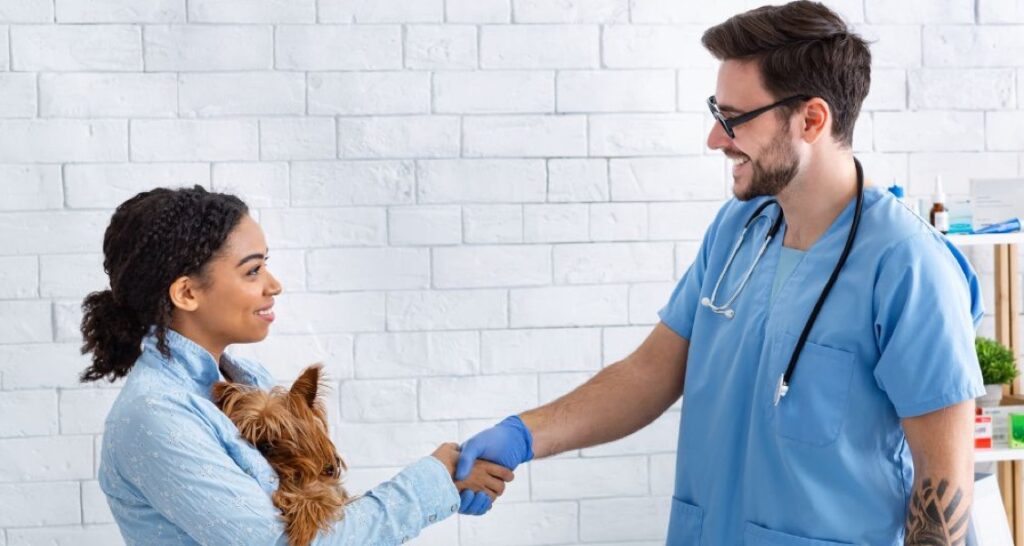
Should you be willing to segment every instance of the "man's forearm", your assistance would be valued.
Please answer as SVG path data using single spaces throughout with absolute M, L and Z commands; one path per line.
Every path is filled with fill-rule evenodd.
M 915 468 L 915 481 L 907 511 L 905 545 L 910 546 L 941 546 L 965 544 L 970 521 L 970 511 L 973 495 L 973 427 L 974 401 L 970 400 L 923 416 L 905 419 L 903 425 L 913 457 Z
M 969 524 L 973 482 L 965 483 L 941 477 L 929 477 L 923 479 L 914 489 L 908 511 L 905 544 L 909 546 L 932 546 L 961 545 L 965 544 Z
M 647 425 L 664 412 L 682 394 L 686 355 L 689 343 L 660 323 L 637 351 L 626 359 L 604 369 L 590 380 L 566 395 L 544 406 L 522 413 L 521 418 L 533 435 L 533 449 L 535 457 L 540 458 L 570 450 L 601 444 L 621 438 Z

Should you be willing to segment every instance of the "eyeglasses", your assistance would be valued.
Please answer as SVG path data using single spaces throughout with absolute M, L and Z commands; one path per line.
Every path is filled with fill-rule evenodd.
M 707 99 L 708 106 L 712 114 L 722 127 L 731 140 L 735 137 L 734 128 L 755 118 L 760 115 L 777 107 L 796 101 L 801 101 L 810 100 L 812 97 L 805 95 L 797 95 L 791 96 L 771 104 L 734 117 L 726 118 L 719 108 L 715 96 L 713 95 Z

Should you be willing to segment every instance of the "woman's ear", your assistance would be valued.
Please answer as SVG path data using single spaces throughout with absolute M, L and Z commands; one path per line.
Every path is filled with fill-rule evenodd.
M 196 285 L 193 279 L 187 276 L 181 276 L 174 280 L 169 288 L 169 296 L 172 303 L 177 309 L 190 312 L 196 310 L 199 305 L 196 292 Z

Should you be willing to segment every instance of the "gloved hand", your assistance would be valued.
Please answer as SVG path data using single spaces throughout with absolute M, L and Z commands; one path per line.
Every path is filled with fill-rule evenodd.
M 477 458 L 481 458 L 498 464 L 512 470 L 522 463 L 533 459 L 532 444 L 533 440 L 530 432 L 518 416 L 510 416 L 496 425 L 477 434 L 463 444 L 457 465 L 455 477 L 457 481 L 465 479 L 469 474 Z M 474 494 L 471 490 L 462 491 L 460 513 L 470 515 L 481 515 L 490 509 L 492 502 L 489 497 L 481 493 Z

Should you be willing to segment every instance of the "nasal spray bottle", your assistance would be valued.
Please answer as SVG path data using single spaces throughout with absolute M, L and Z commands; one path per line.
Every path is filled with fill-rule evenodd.
M 941 176 L 937 174 L 935 182 L 935 192 L 933 196 L 933 205 L 929 214 L 931 224 L 939 231 L 944 234 L 948 233 L 950 228 L 949 213 L 948 209 L 945 204 L 946 198 L 942 184 Z
M 899 202 L 906 203 L 904 190 L 903 187 L 898 184 L 894 178 L 892 183 L 888 190 Z

